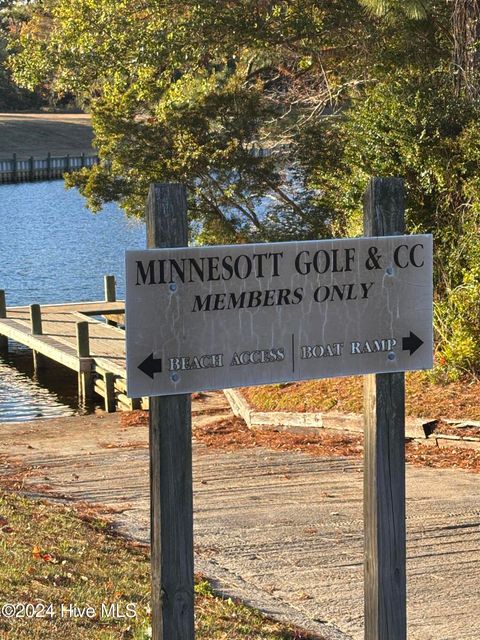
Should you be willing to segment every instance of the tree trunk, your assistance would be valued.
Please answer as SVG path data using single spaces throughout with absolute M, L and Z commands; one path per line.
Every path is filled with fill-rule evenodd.
M 453 59 L 455 88 L 458 95 L 465 95 L 472 100 L 480 97 L 479 69 L 480 65 L 480 54 L 478 41 L 480 40 L 480 0 L 454 0 L 453 17 L 452 15 L 454 43 Z

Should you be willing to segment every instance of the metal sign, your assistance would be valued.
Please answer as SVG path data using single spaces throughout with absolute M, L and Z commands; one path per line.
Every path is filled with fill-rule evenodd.
M 131 397 L 156 396 L 261 384 L 329 377 L 423 369 L 433 367 L 432 304 L 432 238 L 429 234 L 385 237 L 261 244 L 126 251 L 126 274 L 127 394 Z

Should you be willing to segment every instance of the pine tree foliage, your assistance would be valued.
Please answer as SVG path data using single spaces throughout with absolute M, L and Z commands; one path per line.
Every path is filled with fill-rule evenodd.
M 410 19 L 422 20 L 427 18 L 428 14 L 428 4 L 429 0 L 400 0 L 360 0 L 360 3 L 370 11 L 373 15 L 392 18 L 399 13 Z

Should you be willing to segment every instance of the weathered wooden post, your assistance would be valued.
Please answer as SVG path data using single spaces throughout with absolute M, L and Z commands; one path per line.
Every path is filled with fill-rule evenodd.
M 71 167 L 70 154 L 67 154 L 66 157 L 65 161 L 66 167 L 66 171 L 68 174 L 71 170 Z
M 104 377 L 105 391 L 105 396 L 104 398 L 105 402 L 104 406 L 106 412 L 115 412 L 116 408 L 115 395 L 115 375 L 111 372 L 105 372 Z
M 76 329 L 77 349 L 78 357 L 90 357 L 89 336 L 89 328 L 88 321 L 80 321 L 76 323 Z
M 31 304 L 30 307 L 30 311 L 31 331 L 32 335 L 41 335 L 43 334 L 41 313 L 41 309 L 39 304 Z
M 0 290 L 0 319 L 8 317 L 7 316 L 6 301 L 5 292 L 4 290 Z M 4 355 L 8 354 L 8 339 L 6 336 L 0 335 L 0 355 Z
M 116 290 L 115 275 L 104 275 L 104 281 L 105 301 L 112 302 L 116 301 Z
M 368 374 L 364 379 L 364 413 L 365 435 L 364 474 L 365 585 L 365 640 L 406 640 L 406 551 L 405 498 L 405 400 L 404 373 Z M 365 193 L 364 202 L 364 235 L 369 236 L 397 235 L 405 232 L 404 211 L 404 192 L 403 181 L 399 178 L 372 178 Z
M 193 531 L 191 412 L 191 403 L 189 394 L 150 398 L 150 478 L 151 500 L 151 560 L 152 582 L 152 640 L 194 640 Z M 147 248 L 182 247 L 188 245 L 187 203 L 185 186 L 178 184 L 153 184 L 150 188 L 146 208 Z
M 51 157 L 51 153 L 49 152 L 48 151 L 47 158 L 47 178 L 49 181 L 52 177 Z
M 104 275 L 104 282 L 105 302 L 116 302 L 116 284 L 114 275 Z M 106 321 L 106 325 L 117 326 L 117 322 L 110 320 L 107 316 Z
M 31 304 L 30 307 L 30 311 L 31 331 L 32 335 L 43 335 L 41 308 L 39 304 Z M 46 358 L 40 353 L 35 350 L 32 351 L 33 356 L 34 370 L 37 371 L 46 368 L 47 364 Z
M 77 353 L 79 358 L 90 358 L 89 330 L 89 325 L 88 321 L 80 321 L 76 323 L 76 331 Z M 94 392 L 94 382 L 92 373 L 90 369 L 85 372 L 80 364 L 80 370 L 78 374 L 78 384 L 79 396 L 81 400 L 84 400 L 92 397 Z

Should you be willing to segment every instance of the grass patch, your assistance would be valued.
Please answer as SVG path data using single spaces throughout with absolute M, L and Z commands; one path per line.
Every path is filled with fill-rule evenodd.
M 109 640 L 120 639 L 145 640 L 150 637 L 149 618 L 150 566 L 147 550 L 111 534 L 103 521 L 92 519 L 85 521 L 71 508 L 28 499 L 9 492 L 0 495 L 0 559 L 2 566 L 0 577 L 0 607 L 6 603 L 29 603 L 46 617 L 8 619 L 5 615 L 0 617 L 0 640 L 67 640 Z M 314 640 L 302 631 L 265 619 L 260 613 L 232 601 L 215 597 L 206 581 L 196 580 L 196 611 L 197 639 L 205 640 Z M 72 617 L 67 605 L 75 605 L 78 612 L 88 606 L 94 611 L 91 617 Z M 110 614 L 117 611 L 124 615 L 135 613 L 135 617 L 120 618 Z M 31 606 L 25 609 L 24 614 L 33 612 Z
M 0 113 L 0 158 L 11 158 L 13 153 L 16 153 L 18 158 L 41 157 L 46 157 L 49 152 L 53 155 L 79 155 L 83 152 L 93 153 L 92 143 L 93 133 L 90 116 L 86 114 L 60 113 L 13 113 Z

